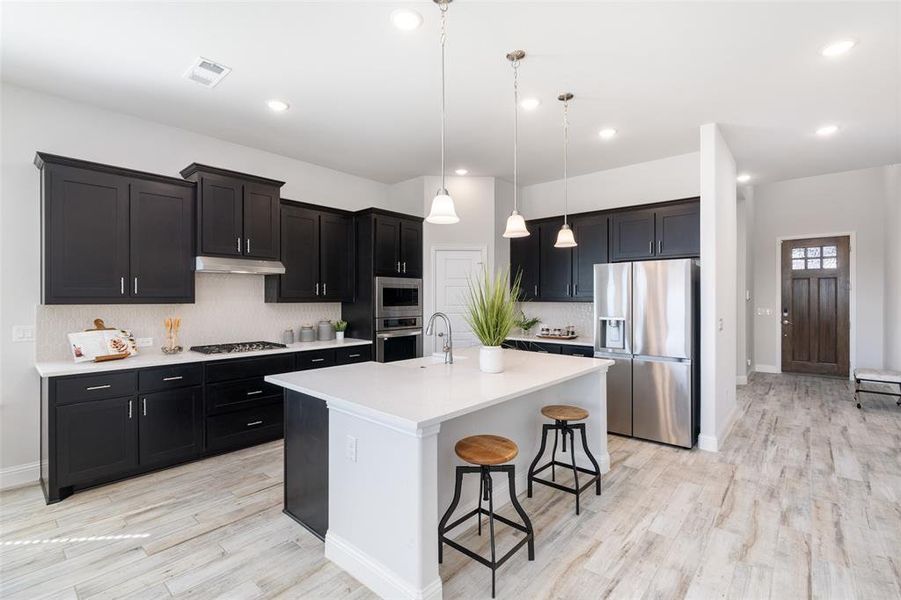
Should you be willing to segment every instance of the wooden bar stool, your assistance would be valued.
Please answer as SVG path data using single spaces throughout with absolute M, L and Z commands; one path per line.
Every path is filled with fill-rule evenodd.
M 544 424 L 540 449 L 529 469 L 527 494 L 531 499 L 533 481 L 576 495 L 576 515 L 580 514 L 580 493 L 595 483 L 597 496 L 601 494 L 601 476 L 598 463 L 589 450 L 585 424 L 579 423 L 572 424 L 571 421 L 583 421 L 588 418 L 590 412 L 580 407 L 565 405 L 548 405 L 541 408 L 542 415 L 555 421 L 554 424 Z M 575 461 L 575 430 L 579 430 L 584 451 L 595 470 L 578 467 Z M 574 487 L 569 487 L 556 483 L 555 470 L 556 466 L 572 469 L 574 478 Z M 566 453 L 566 438 L 570 437 L 570 447 L 571 465 L 556 461 L 558 435 L 562 435 L 562 451 Z M 554 442 L 551 461 L 540 467 L 536 468 L 545 451 L 549 432 L 554 430 Z M 537 477 L 537 474 L 551 467 L 552 477 L 551 481 Z M 581 488 L 578 476 L 580 472 L 592 476 Z
M 511 440 L 500 436 L 490 435 L 477 435 L 460 439 L 455 446 L 455 452 L 460 459 L 475 466 L 457 466 L 453 500 L 440 521 L 438 529 L 439 541 L 439 564 L 443 559 L 443 547 L 445 543 L 491 569 L 492 581 L 492 598 L 495 598 L 495 571 L 524 545 L 528 544 L 528 560 L 534 560 L 534 535 L 531 521 L 517 500 L 515 489 L 515 468 L 513 464 L 507 464 L 518 455 L 518 446 Z M 488 520 L 491 558 L 488 560 L 453 540 L 447 538 L 445 534 L 473 516 L 478 517 L 478 534 L 481 535 L 481 515 L 488 515 Z M 494 513 L 492 479 L 491 474 L 497 472 L 507 473 L 511 504 L 519 515 L 523 523 L 517 523 Z M 478 473 L 480 477 L 479 506 L 448 525 L 447 522 L 459 504 L 464 473 Z M 495 520 L 523 532 L 526 536 L 501 558 L 497 560 L 495 543 L 494 524 Z M 487 510 L 482 507 L 483 500 L 488 502 Z

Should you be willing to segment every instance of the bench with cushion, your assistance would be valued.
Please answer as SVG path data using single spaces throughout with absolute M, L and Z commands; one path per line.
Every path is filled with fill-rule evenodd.
M 900 399 L 895 403 L 901 407 L 901 372 L 888 370 L 874 369 L 855 369 L 854 372 L 855 385 L 854 398 L 857 404 L 857 409 L 861 408 L 859 397 L 860 392 L 892 396 Z M 892 392 L 877 390 L 861 390 L 861 382 L 894 385 L 899 387 L 899 392 Z

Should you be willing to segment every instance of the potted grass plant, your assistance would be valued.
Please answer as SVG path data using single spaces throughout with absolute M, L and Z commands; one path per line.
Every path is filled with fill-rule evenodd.
M 518 275 L 511 285 L 509 281 L 509 270 L 505 270 L 492 277 L 484 268 L 478 280 L 470 280 L 466 310 L 464 317 L 481 344 L 479 359 L 480 370 L 487 373 L 502 373 L 504 368 L 502 344 L 517 323 L 516 300 L 520 295 L 520 279 Z
M 341 320 L 337 320 L 335 324 L 336 334 L 336 340 L 343 340 L 345 337 L 345 332 L 348 326 L 348 322 Z

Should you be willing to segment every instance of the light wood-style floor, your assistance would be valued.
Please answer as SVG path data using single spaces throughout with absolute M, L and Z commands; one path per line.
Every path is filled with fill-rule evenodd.
M 572 496 L 539 486 L 533 499 L 520 498 L 536 528 L 536 562 L 529 563 L 521 551 L 498 572 L 498 598 L 869 598 L 901 598 L 901 410 L 888 397 L 866 396 L 862 412 L 853 407 L 847 382 L 800 376 L 758 375 L 738 393 L 743 412 L 721 454 L 688 451 L 611 436 L 612 472 L 605 477 L 603 496 L 585 495 L 581 517 L 574 516 Z M 321 543 L 281 513 L 282 447 L 274 443 L 84 492 L 48 508 L 36 486 L 0 493 L 0 594 L 5 598 L 166 598 L 374 598 L 365 588 L 323 558 Z M 442 574 L 446 598 L 490 598 L 489 570 L 446 548 Z M 469 532 L 465 541 L 486 551 L 486 540 Z M 519 533 L 506 530 L 498 538 L 503 550 Z

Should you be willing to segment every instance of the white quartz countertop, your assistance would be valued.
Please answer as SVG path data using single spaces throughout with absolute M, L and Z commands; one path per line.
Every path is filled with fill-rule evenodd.
M 140 352 L 136 355 L 126 359 L 96 363 L 92 362 L 83 362 L 77 363 L 71 360 L 41 361 L 35 363 L 35 367 L 41 377 L 49 377 L 114 371 L 150 367 L 165 366 L 230 359 L 247 358 L 287 353 L 291 353 L 372 344 L 369 340 L 348 338 L 341 340 L 298 342 L 279 349 L 227 354 L 205 354 L 188 350 L 174 355 L 165 355 L 158 350 L 144 353 Z
M 544 354 L 504 349 L 505 371 L 499 374 L 482 373 L 479 369 L 478 347 L 454 351 L 455 364 L 444 365 L 442 355 L 389 363 L 366 362 L 319 370 L 305 371 L 266 376 L 267 382 L 325 400 L 329 406 L 404 430 L 414 432 L 475 411 L 594 372 L 605 372 L 614 361 L 603 359 Z
M 564 340 L 544 338 L 537 337 L 536 335 L 510 335 L 505 339 L 510 340 L 539 343 L 569 345 L 593 347 L 594 343 L 592 339 L 586 336 L 580 336 L 574 339 L 568 340 Z

